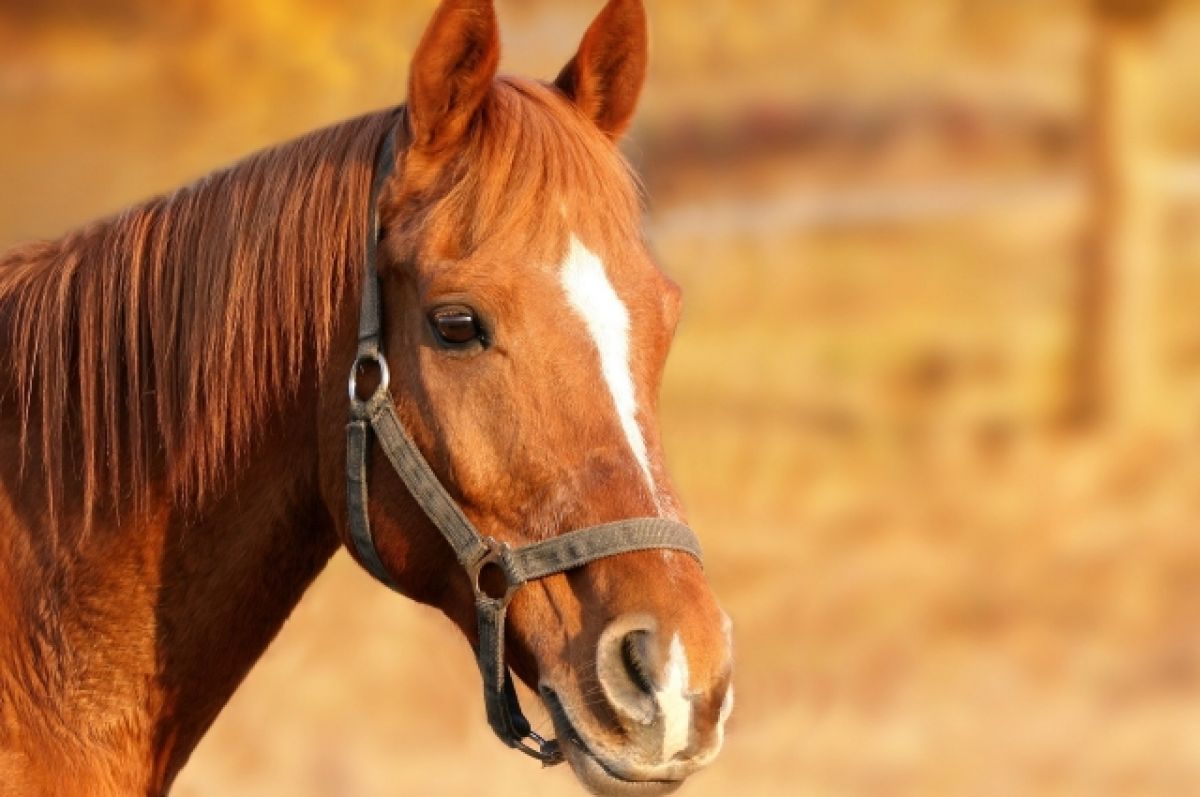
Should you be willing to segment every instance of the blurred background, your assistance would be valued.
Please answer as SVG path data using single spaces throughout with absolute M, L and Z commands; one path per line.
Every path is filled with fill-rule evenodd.
M 684 789 L 687 795 L 1200 794 L 1200 40 L 1200 3 L 1178 0 L 650 0 L 655 46 L 651 83 L 626 151 L 648 184 L 648 231 L 665 268 L 685 287 L 688 309 L 664 383 L 663 420 L 670 463 L 708 553 L 707 571 L 735 621 L 738 701 L 723 758 Z M 259 147 L 404 98 L 407 64 L 435 0 L 180 0 L 0 0 L 0 246 L 51 235 L 202 175 Z M 491 738 L 469 648 L 439 614 L 395 599 L 339 554 L 198 749 L 173 792 L 178 795 L 578 794 L 566 770 L 544 773 Z M 569 57 L 601 0 L 499 0 L 507 71 L 552 77 Z

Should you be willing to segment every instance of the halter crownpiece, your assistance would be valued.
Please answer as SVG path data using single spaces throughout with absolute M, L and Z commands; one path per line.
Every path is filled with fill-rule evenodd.
M 373 173 L 364 266 L 357 353 L 349 379 L 350 420 L 347 426 L 347 498 L 350 541 L 361 564 L 379 581 L 397 590 L 376 549 L 369 522 L 367 460 L 373 436 L 419 506 L 445 538 L 471 581 L 475 597 L 478 634 L 477 661 L 481 672 L 488 723 L 502 741 L 549 766 L 564 761 L 559 743 L 536 735 L 522 712 L 505 658 L 504 635 L 507 607 L 522 585 L 605 558 L 637 551 L 664 549 L 681 551 L 701 560 L 700 546 L 693 532 L 686 525 L 664 518 L 629 519 L 573 531 L 543 541 L 515 548 L 480 534 L 437 478 L 397 415 L 390 393 L 390 372 L 383 354 L 380 290 L 377 261 L 380 232 L 377 203 L 383 186 L 395 167 L 396 151 L 395 133 L 387 133 L 379 146 Z M 356 392 L 359 368 L 373 361 L 380 370 L 380 382 L 371 397 L 363 401 Z M 502 573 L 505 580 L 503 591 L 486 591 L 480 582 L 486 568 Z M 403 111 L 395 130 L 407 129 Z

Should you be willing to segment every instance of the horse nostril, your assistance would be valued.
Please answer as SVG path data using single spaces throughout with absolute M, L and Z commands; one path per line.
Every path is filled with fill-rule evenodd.
M 655 690 L 658 683 L 656 643 L 653 620 L 640 615 L 626 615 L 611 623 L 602 633 L 598 642 L 596 667 L 599 683 L 612 708 L 625 719 L 644 725 L 653 724 L 658 712 Z
M 646 695 L 653 695 L 655 688 L 655 682 L 653 676 L 651 637 L 650 632 L 645 630 L 637 630 L 627 634 L 622 640 L 621 647 L 622 661 L 629 676 L 635 686 Z

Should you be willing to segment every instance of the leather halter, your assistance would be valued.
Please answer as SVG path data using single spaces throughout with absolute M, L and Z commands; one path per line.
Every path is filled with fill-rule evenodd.
M 635 551 L 669 549 L 685 552 L 700 560 L 700 546 L 693 532 L 681 523 L 662 518 L 637 518 L 586 528 L 517 548 L 480 534 L 438 479 L 399 419 L 389 392 L 390 373 L 383 352 L 381 303 L 377 259 L 380 232 L 378 202 L 381 189 L 396 165 L 395 133 L 388 133 L 378 148 L 371 191 L 357 353 L 349 379 L 350 421 L 347 427 L 347 500 L 350 539 L 359 562 L 377 579 L 394 590 L 398 588 L 380 559 L 373 539 L 368 514 L 368 460 L 372 436 L 423 511 L 444 536 L 471 581 L 475 599 L 478 630 L 477 661 L 482 675 L 487 721 L 502 741 L 549 766 L 564 761 L 559 742 L 536 735 L 522 712 L 505 659 L 504 647 L 506 610 L 516 592 L 527 582 L 564 572 L 604 558 Z M 362 365 L 376 363 L 381 381 L 371 398 L 362 401 L 357 394 L 357 377 Z M 479 583 L 486 568 L 500 571 L 506 580 L 503 594 L 496 598 Z M 407 128 L 404 117 L 395 128 Z

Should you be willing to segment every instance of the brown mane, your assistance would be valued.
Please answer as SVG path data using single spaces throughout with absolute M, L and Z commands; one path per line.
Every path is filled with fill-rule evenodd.
M 51 517 L 62 509 L 65 484 L 81 488 L 81 507 L 86 523 L 100 502 L 143 507 L 157 470 L 162 470 L 170 494 L 200 497 L 214 486 L 251 441 L 257 418 L 274 402 L 295 389 L 310 355 L 322 363 L 337 311 L 356 283 L 375 148 L 396 114 L 381 113 L 349 121 L 260 153 L 224 171 L 71 234 L 60 241 L 19 247 L 0 261 L 0 314 L 12 331 L 7 361 L 23 420 L 24 452 L 38 447 Z
M 296 388 L 307 366 L 322 369 L 335 317 L 347 297 L 356 295 L 374 150 L 398 114 L 380 113 L 355 119 L 265 151 L 181 189 L 50 243 L 38 243 L 12 251 L 0 263 L 0 311 L 14 331 L 7 363 L 23 421 L 22 451 L 40 450 L 40 465 L 51 517 L 61 510 L 66 485 L 79 487 L 85 524 L 100 504 L 141 508 L 156 485 L 176 499 L 199 500 L 221 482 L 245 451 L 262 416 Z M 551 201 L 572 217 L 603 220 L 615 241 L 637 234 L 639 200 L 635 181 L 620 152 L 552 89 L 530 81 L 502 77 L 493 86 L 461 160 L 430 214 L 449 214 L 465 222 L 467 251 L 482 234 L 534 235 Z

